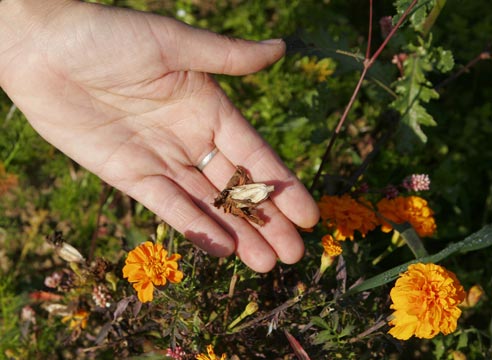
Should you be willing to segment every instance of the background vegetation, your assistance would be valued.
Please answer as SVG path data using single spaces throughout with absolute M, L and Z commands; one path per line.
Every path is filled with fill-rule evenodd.
M 391 283 L 346 297 L 339 297 L 346 287 L 413 259 L 409 248 L 401 247 L 376 264 L 372 263 L 390 244 L 391 236 L 377 231 L 344 243 L 344 253 L 317 283 L 313 281 L 323 250 L 319 242 L 326 231 L 321 225 L 305 235 L 307 256 L 294 266 L 278 265 L 270 274 L 254 274 L 233 257 L 223 259 L 209 258 L 173 230 L 163 226 L 156 236 L 159 219 L 128 197 L 113 190 L 41 139 L 4 93 L 0 94 L 0 358 L 39 359 L 55 354 L 59 358 L 165 358 L 168 348 L 181 347 L 189 360 L 212 342 L 217 352 L 244 359 L 303 359 L 288 337 L 293 335 L 312 359 L 483 359 L 492 357 L 492 305 L 492 269 L 490 248 L 446 258 L 440 263 L 456 273 L 466 290 L 479 283 L 485 294 L 477 305 L 464 311 L 456 333 L 427 340 L 398 341 L 387 334 L 388 326 L 366 331 L 389 315 Z M 492 222 L 492 64 L 490 60 L 492 17 L 485 1 L 427 1 L 418 4 L 370 69 L 353 106 L 327 158 L 323 174 L 312 193 L 317 198 L 366 184 L 374 194 L 416 172 L 430 175 L 432 189 L 424 194 L 435 214 L 438 234 L 423 241 L 429 253 L 436 253 L 451 243 L 461 240 Z M 359 79 L 367 46 L 370 2 L 354 0 L 252 1 L 231 0 L 185 1 L 117 0 L 100 2 L 176 17 L 190 24 L 224 34 L 256 40 L 281 37 L 287 39 L 289 55 L 264 72 L 239 78 L 216 77 L 230 97 L 297 175 L 310 187 L 335 129 Z M 172 251 L 183 255 L 184 282 L 163 289 L 153 303 L 141 306 L 134 298 L 134 291 L 120 274 L 127 251 L 144 241 L 157 236 Z M 386 34 L 379 20 L 390 15 L 394 23 L 411 1 L 374 1 L 371 55 L 382 44 Z M 91 261 L 85 269 L 60 260 L 47 240 L 60 235 Z M 236 326 L 228 327 L 253 300 L 260 308 Z M 93 293 L 99 285 L 109 306 L 97 306 Z M 77 310 L 87 311 L 87 326 L 72 321 Z M 45 284 L 56 271 L 63 279 L 54 290 Z M 63 305 L 72 317 L 57 312 L 52 305 Z M 445 5 L 432 23 L 436 3 Z

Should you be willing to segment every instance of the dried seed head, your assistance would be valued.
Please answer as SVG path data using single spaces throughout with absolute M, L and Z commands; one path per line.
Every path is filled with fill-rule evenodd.
M 68 262 L 82 263 L 85 262 L 85 259 L 78 250 L 71 245 L 67 243 L 63 242 L 60 246 L 56 248 L 56 251 L 59 256 L 63 259 Z
M 260 183 L 255 183 L 232 187 L 229 191 L 229 195 L 233 200 L 242 201 L 246 201 L 255 204 L 257 204 L 267 199 L 270 193 L 274 191 L 274 186 Z

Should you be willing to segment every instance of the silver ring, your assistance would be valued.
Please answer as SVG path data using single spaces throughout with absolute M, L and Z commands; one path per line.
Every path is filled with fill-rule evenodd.
M 196 166 L 196 167 L 199 171 L 203 171 L 203 170 L 206 166 L 213 158 L 216 154 L 217 154 L 218 150 L 216 146 L 212 151 L 207 154 Z

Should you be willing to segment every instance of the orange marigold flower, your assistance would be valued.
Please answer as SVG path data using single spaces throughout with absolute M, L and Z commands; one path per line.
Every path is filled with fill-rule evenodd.
M 392 199 L 388 199 L 384 198 L 378 202 L 377 206 L 380 213 L 383 217 L 395 223 L 400 224 L 405 222 L 409 222 L 418 234 L 420 237 L 432 236 L 436 230 L 436 224 L 432 214 L 434 214 L 432 210 L 428 205 L 427 201 L 421 197 L 415 196 L 404 197 L 400 196 Z M 391 225 L 387 223 L 382 218 L 382 223 L 381 230 L 384 232 L 389 232 L 393 229 Z
M 379 223 L 375 214 L 371 209 L 371 205 L 363 200 L 366 205 L 361 204 L 345 193 L 343 196 L 323 196 L 318 204 L 321 213 L 321 217 L 329 229 L 335 229 L 334 234 L 336 240 L 345 240 L 347 237 L 353 240 L 355 230 L 359 231 L 363 237 L 370 231 L 374 229 Z
M 409 266 L 407 270 L 400 276 L 390 294 L 393 303 L 390 307 L 395 310 L 389 323 L 393 328 L 388 332 L 397 339 L 406 340 L 414 335 L 419 338 L 432 338 L 440 332 L 446 335 L 456 330 L 458 319 L 462 313 L 458 307 L 465 298 L 465 292 L 459 281 L 453 273 L 438 265 L 418 263 Z
M 159 286 L 165 285 L 168 281 L 172 283 L 180 283 L 183 277 L 183 273 L 178 270 L 178 265 L 177 261 L 182 257 L 178 254 L 174 254 L 168 257 L 168 252 L 159 244 L 155 244 L 148 241 L 129 252 L 123 271 L 124 278 L 128 278 L 128 282 L 133 283 L 133 288 L 137 291 L 140 302 L 148 302 L 153 300 L 154 285 Z
M 207 351 L 208 355 L 201 353 L 203 354 L 200 354 L 196 355 L 195 359 L 198 360 L 226 360 L 226 356 L 225 352 L 220 358 L 216 355 L 215 356 L 214 350 L 212 345 L 208 345 L 207 347 Z
M 321 263 L 318 277 L 319 276 L 318 280 L 324 273 L 333 263 L 337 256 L 342 253 L 342 248 L 339 241 L 335 240 L 331 235 L 328 234 L 322 237 L 322 244 L 324 249 L 323 253 L 321 257 Z
M 330 234 L 323 236 L 322 240 L 322 244 L 325 252 L 330 256 L 337 256 L 341 254 L 342 252 L 342 248 L 339 242 L 335 240 Z

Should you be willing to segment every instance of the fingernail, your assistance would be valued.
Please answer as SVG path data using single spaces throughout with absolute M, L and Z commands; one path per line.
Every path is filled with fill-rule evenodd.
M 279 38 L 280 39 L 269 39 L 261 41 L 259 42 L 262 44 L 273 45 L 277 45 L 283 42 L 283 39 Z

